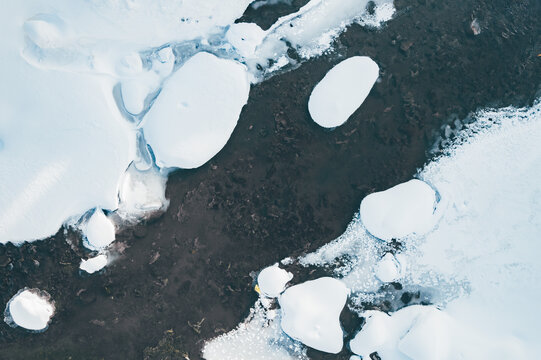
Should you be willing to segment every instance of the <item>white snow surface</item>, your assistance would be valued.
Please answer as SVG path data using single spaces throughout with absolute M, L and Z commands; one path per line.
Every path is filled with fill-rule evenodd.
M 340 314 L 346 302 L 349 291 L 341 281 L 328 277 L 324 277 L 306 282 L 288 288 L 279 299 L 282 314 L 281 327 L 286 334 L 308 346 L 318 350 L 330 353 L 337 353 L 341 351 L 343 346 L 343 333 L 339 319 Z
M 234 47 L 235 47 L 240 55 L 247 58 L 255 56 L 256 49 L 262 42 L 266 34 L 266 32 L 260 28 L 256 23 L 237 23 L 230 26 L 226 34 L 226 40 Z
M 424 235 L 411 235 L 403 239 L 404 248 L 400 254 L 407 263 L 407 268 L 400 281 L 404 287 L 421 288 L 451 321 L 453 325 L 440 331 L 449 331 L 449 353 L 456 358 L 491 360 L 512 358 L 535 359 L 541 350 L 537 336 L 541 331 L 541 312 L 530 302 L 540 296 L 541 266 L 537 255 L 541 249 L 537 239 L 541 231 L 541 186 L 538 180 L 541 175 L 541 152 L 536 144 L 541 132 L 541 104 L 539 100 L 533 107 L 524 109 L 508 108 L 481 111 L 474 115 L 475 122 L 464 127 L 451 147 L 440 157 L 430 162 L 418 176 L 436 190 L 441 198 L 438 204 L 439 217 L 435 229 Z M 374 257 L 380 258 L 382 243 L 369 236 L 360 218 L 356 218 L 341 237 L 314 253 L 299 260 L 303 264 L 333 264 L 336 259 L 346 259 L 345 264 L 336 268 L 336 274 L 356 293 L 354 299 L 369 299 L 378 288 L 374 280 Z M 387 349 L 414 357 L 427 358 L 423 351 L 431 352 L 429 342 L 419 348 L 412 345 L 425 335 L 413 331 L 410 337 Z M 397 355 L 388 359 L 405 359 Z
M 365 359 L 369 359 L 371 353 L 377 352 L 382 359 L 389 360 L 443 360 L 460 359 L 460 353 L 451 349 L 453 338 L 450 333 L 455 330 L 452 319 L 443 312 L 432 306 L 413 305 L 400 310 L 390 316 L 380 311 L 367 311 L 361 314 L 367 321 L 362 328 L 349 343 L 351 351 Z
M 112 221 L 106 216 L 102 210 L 97 208 L 86 223 L 82 224 L 81 228 L 84 236 L 84 245 L 91 250 L 100 250 L 105 248 L 111 244 L 115 239 L 115 227 Z
M 267 35 L 258 51 L 260 58 L 272 58 L 276 59 L 287 53 L 287 40 L 302 58 L 311 58 L 322 54 L 330 48 L 334 39 L 350 25 L 355 22 L 377 26 L 391 18 L 394 13 L 393 2 L 388 0 L 374 0 L 376 6 L 374 15 L 369 15 L 366 10 L 369 0 L 311 0 L 295 13 L 287 15 L 281 18 L 267 30 Z
M 293 278 L 293 274 L 283 269 L 279 268 L 278 264 L 275 264 L 264 269 L 260 272 L 257 279 L 258 285 L 262 295 L 270 298 L 274 298 L 279 296 L 285 289 L 286 284 Z
M 106 266 L 107 264 L 107 256 L 104 254 L 100 254 L 96 256 L 88 259 L 87 260 L 83 259 L 82 260 L 80 265 L 80 269 L 90 274 L 94 273 L 100 270 Z
M 314 88 L 309 98 L 308 107 L 311 117 L 318 125 L 328 128 L 333 128 L 344 124 L 348 119 L 361 105 L 369 94 L 379 75 L 379 67 L 370 57 L 356 56 L 347 59 L 334 66 Z
M 268 310 L 259 300 L 252 309 L 248 318 L 234 330 L 226 334 L 220 336 L 206 343 L 203 349 L 203 358 L 207 360 L 308 360 L 305 351 L 282 331 L 280 327 L 280 317 L 275 317 L 273 310 Z
M 1 243 L 40 239 L 55 234 L 61 225 L 72 216 L 77 216 L 96 206 L 113 210 L 117 205 L 118 180 L 135 155 L 134 136 L 121 116 L 108 90 L 111 79 L 70 72 L 50 71 L 35 67 L 25 60 L 22 55 L 25 45 L 35 55 L 39 48 L 32 41 L 48 49 L 62 43 L 71 36 L 66 24 L 54 16 L 41 16 L 42 20 L 24 21 L 35 15 L 54 10 L 55 6 L 39 1 L 17 1 L 3 4 L 0 14 L 0 29 L 2 34 L 11 34 L 4 37 L 0 51 L 2 62 L 0 73 L 3 85 L 0 89 L 0 138 L 3 145 L 0 151 L 0 238 Z M 73 2 L 65 1 L 65 5 L 74 8 Z M 71 60 L 68 56 L 61 61 Z
M 364 225 L 371 234 L 380 239 L 388 241 L 394 239 L 401 238 L 414 233 L 421 235 L 431 230 L 435 223 L 436 193 L 431 187 L 422 181 L 414 179 L 405 183 L 397 185 L 387 190 L 370 194 L 362 200 L 360 208 L 360 217 Z
M 188 0 L 173 2 L 168 0 L 90 1 L 56 0 L 47 1 L 28 0 L 5 3 L 0 14 L 0 30 L 7 35 L 0 50 L 2 86 L 0 90 L 0 166 L 0 243 L 18 243 L 40 239 L 55 234 L 64 223 L 76 223 L 89 209 L 100 208 L 115 212 L 119 205 L 118 198 L 125 197 L 120 214 L 134 208 L 137 213 L 122 218 L 140 218 L 145 204 L 126 201 L 126 192 L 119 195 L 119 187 L 128 181 L 124 173 L 133 160 L 139 171 L 148 170 L 154 165 L 141 129 L 141 122 L 147 114 L 145 131 L 157 156 L 159 166 L 197 167 L 204 163 L 224 146 L 233 129 L 248 92 L 247 78 L 261 80 L 287 65 L 292 61 L 287 55 L 286 41 L 291 41 L 304 57 L 314 56 L 331 47 L 332 40 L 352 22 L 385 21 L 393 8 L 392 1 L 377 1 L 376 15 L 366 16 L 366 0 L 312 0 L 297 13 L 280 19 L 270 31 L 264 32 L 253 24 L 234 24 L 252 0 L 208 1 Z M 180 82 L 187 80 L 186 69 L 196 70 L 192 78 L 189 101 L 200 95 L 193 104 L 177 100 L 185 97 L 186 87 Z M 219 60 L 207 55 L 194 55 L 199 51 L 209 51 L 247 64 L 252 74 L 245 74 L 242 65 L 228 60 Z M 200 60 L 205 56 L 204 64 L 192 67 L 184 62 L 191 57 Z M 153 187 L 148 192 L 155 194 L 156 182 L 148 179 L 137 183 Z M 189 113 L 192 121 L 177 117 Z M 158 129 L 160 122 L 169 128 Z M 219 106 L 207 106 L 216 101 Z M 164 117 L 150 122 L 159 115 Z M 264 67 L 258 71 L 256 64 Z
M 146 139 L 153 148 L 157 165 L 163 167 L 196 168 L 207 162 L 225 146 L 235 127 L 242 108 L 247 102 L 250 86 L 245 67 L 237 62 L 221 59 L 209 53 L 200 52 L 187 61 L 166 83 L 160 95 L 146 116 L 144 122 L 144 131 Z
M 46 329 L 50 320 L 54 313 L 55 309 L 54 305 L 50 300 L 48 294 L 42 292 L 37 289 L 24 289 L 18 293 L 8 302 L 5 321 L 9 324 L 14 324 L 28 330 L 41 331 Z

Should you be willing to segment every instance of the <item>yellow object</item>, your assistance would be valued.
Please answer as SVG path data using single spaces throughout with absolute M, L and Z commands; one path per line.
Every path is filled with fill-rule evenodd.
M 259 295 L 261 292 L 259 286 L 256 284 L 254 288 L 254 289 Z

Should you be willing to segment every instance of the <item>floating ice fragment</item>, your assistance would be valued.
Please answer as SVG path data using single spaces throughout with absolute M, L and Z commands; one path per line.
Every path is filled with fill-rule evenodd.
M 343 332 L 340 324 L 339 317 L 347 299 L 349 291 L 341 281 L 328 277 L 323 277 L 318 279 L 302 283 L 289 288 L 280 296 L 279 301 L 282 311 L 282 317 L 281 326 L 284 332 L 294 339 L 298 340 L 306 345 L 318 350 L 331 353 L 339 353 L 343 346 Z
M 434 190 L 424 182 L 416 179 L 395 186 L 387 190 L 370 194 L 361 201 L 360 212 L 361 220 L 368 231 L 377 238 L 388 241 L 394 238 L 400 238 L 415 233 L 421 235 L 429 231 L 433 227 L 435 220 L 434 214 L 436 203 L 436 194 Z
M 80 269 L 85 271 L 90 274 L 91 274 L 100 270 L 106 266 L 107 264 L 107 257 L 105 254 L 101 254 L 87 260 L 82 260 L 80 265 Z
M 97 208 L 87 222 L 82 226 L 82 230 L 85 237 L 84 245 L 91 250 L 99 250 L 104 248 L 111 244 L 115 239 L 115 227 L 111 220 L 105 215 L 101 209 Z
M 392 282 L 396 280 L 400 277 L 401 273 L 401 265 L 393 254 L 388 253 L 376 264 L 375 273 L 376 277 L 383 282 Z
M 449 316 L 433 306 L 425 306 L 416 305 L 400 309 L 391 316 L 379 311 L 367 311 L 362 314 L 366 321 L 362 328 L 350 342 L 350 348 L 355 354 L 360 355 L 364 359 L 369 359 L 372 353 L 377 352 L 382 359 L 404 360 L 408 359 L 419 360 L 447 360 L 456 359 L 459 352 L 451 352 L 450 344 L 452 337 L 451 331 L 453 324 Z
M 121 183 L 119 194 L 120 203 L 117 212 L 124 220 L 136 220 L 152 212 L 163 210 L 167 208 L 169 202 L 165 197 L 165 193 L 167 178 L 167 174 L 162 174 L 155 166 L 145 171 L 139 171 L 133 163 L 127 170 Z
M 151 146 L 156 157 L 156 163 L 161 167 L 196 168 L 204 164 L 220 151 L 226 144 L 237 123 L 242 107 L 246 104 L 250 87 L 245 67 L 241 64 L 230 60 L 220 59 L 213 55 L 205 52 L 200 52 L 187 61 L 165 84 L 159 96 L 145 118 L 143 125 L 146 139 Z
M 383 312 L 379 311 L 366 311 L 363 315 L 365 322 L 360 332 L 350 341 L 349 345 L 352 352 L 356 354 L 361 355 L 363 359 L 369 359 L 371 353 L 381 350 L 383 346 L 389 342 L 389 338 L 392 334 L 391 327 L 392 325 L 390 316 Z
M 315 87 L 311 94 L 308 104 L 308 109 L 313 120 L 322 127 L 332 128 L 342 125 L 361 105 L 368 95 L 379 75 L 379 68 L 377 64 L 368 57 L 355 56 L 345 60 L 333 67 Z
M 287 283 L 293 278 L 293 274 L 283 269 L 279 268 L 278 263 L 262 270 L 259 274 L 257 279 L 258 285 L 262 295 L 272 298 L 277 297 L 283 292 Z
M 237 24 L 232 24 L 226 34 L 226 40 L 235 47 L 240 55 L 244 57 L 252 57 L 255 55 L 255 51 L 257 47 L 262 41 L 266 34 L 267 33 L 256 24 L 252 23 L 235 23 Z
M 5 313 L 5 321 L 9 324 L 13 324 L 29 330 L 37 331 L 41 331 L 46 329 L 50 320 L 53 315 L 55 310 L 54 303 L 50 301 L 50 296 L 45 292 L 38 289 L 24 289 L 14 296 L 8 303 Z

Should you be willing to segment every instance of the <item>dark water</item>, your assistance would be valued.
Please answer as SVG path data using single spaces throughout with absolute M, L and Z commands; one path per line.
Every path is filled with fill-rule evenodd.
M 48 330 L 42 334 L 32 334 L 0 324 L 0 359 L 151 359 L 198 359 L 204 341 L 233 328 L 244 318 L 256 298 L 249 273 L 284 258 L 313 250 L 343 233 L 364 195 L 406 181 L 429 159 L 427 152 L 441 128 L 453 116 L 463 117 L 482 106 L 529 105 L 540 91 L 541 65 L 541 4 L 540 0 L 488 1 L 425 0 L 413 1 L 397 0 L 398 16 L 378 32 L 354 25 L 337 40 L 334 53 L 309 61 L 298 69 L 253 87 L 235 132 L 226 147 L 213 160 L 198 170 L 178 171 L 170 177 L 166 196 L 172 201 L 166 214 L 118 235 L 118 243 L 126 246 L 123 256 L 100 276 L 79 276 L 80 252 L 68 245 L 62 232 L 50 239 L 26 245 L 0 247 L 0 303 L 4 303 L 23 286 L 38 287 L 48 291 L 56 301 L 57 312 Z M 331 132 L 314 125 L 307 112 L 307 100 L 313 87 L 331 67 L 346 56 L 369 55 L 379 64 L 382 76 L 363 105 L 345 125 Z M 283 6 L 247 13 L 244 18 L 265 25 L 289 10 Z M 314 359 L 349 359 L 346 350 L 339 356 L 310 352 Z M 477 17 L 482 32 L 474 37 L 469 25 Z M 355 329 L 359 319 L 346 318 L 345 329 Z M 293 1 L 293 8 L 303 4 Z

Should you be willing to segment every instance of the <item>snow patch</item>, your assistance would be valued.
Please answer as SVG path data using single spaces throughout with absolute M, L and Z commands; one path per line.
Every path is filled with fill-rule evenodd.
M 345 123 L 350 116 L 360 107 L 368 95 L 374 84 L 379 76 L 379 67 L 373 60 L 368 57 L 355 56 L 347 59 L 334 66 L 314 88 L 309 98 L 308 107 L 312 119 L 319 125 L 323 127 L 332 128 L 339 126 Z

